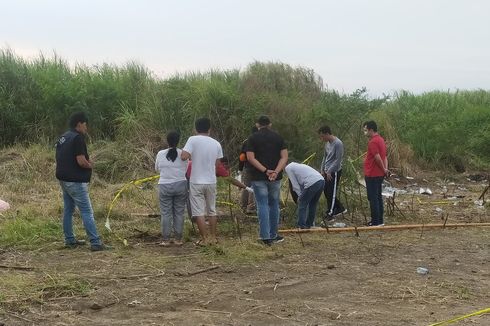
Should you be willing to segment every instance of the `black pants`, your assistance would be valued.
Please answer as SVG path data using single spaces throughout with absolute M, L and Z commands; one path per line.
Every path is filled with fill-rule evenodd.
M 326 198 L 327 204 L 326 215 L 330 215 L 332 216 L 344 212 L 345 208 L 344 207 L 338 198 L 337 194 L 340 183 L 341 174 L 341 170 L 332 174 L 332 178 L 329 182 L 326 178 L 325 181 L 324 194 Z
M 368 200 L 370 204 L 371 218 L 371 225 L 377 225 L 385 223 L 383 219 L 384 212 L 384 208 L 382 194 L 382 185 L 384 177 L 380 176 L 381 177 L 365 177 L 367 193 Z

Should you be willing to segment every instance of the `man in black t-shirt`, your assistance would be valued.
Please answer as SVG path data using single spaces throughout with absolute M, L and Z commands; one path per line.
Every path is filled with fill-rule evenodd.
M 78 112 L 71 115 L 69 122 L 70 129 L 61 136 L 55 145 L 56 149 L 56 177 L 59 181 L 63 194 L 64 207 L 63 216 L 63 227 L 65 242 L 65 246 L 73 248 L 85 244 L 85 240 L 77 240 L 74 235 L 73 230 L 73 214 L 76 206 L 78 207 L 86 232 L 91 244 L 91 251 L 98 251 L 110 248 L 102 243 L 96 229 L 92 207 L 89 196 L 88 187 L 91 177 L 93 163 L 89 157 L 84 137 L 87 132 L 87 124 L 88 120 L 85 112 Z
M 267 246 L 277 242 L 281 242 L 285 239 L 278 235 L 280 186 L 281 186 L 282 172 L 288 160 L 288 154 L 286 145 L 282 137 L 270 129 L 272 125 L 270 119 L 266 116 L 261 116 L 258 120 L 256 125 L 259 130 L 249 137 L 246 150 L 247 160 L 251 165 L 250 172 L 250 177 L 255 197 L 258 213 L 260 238 Z

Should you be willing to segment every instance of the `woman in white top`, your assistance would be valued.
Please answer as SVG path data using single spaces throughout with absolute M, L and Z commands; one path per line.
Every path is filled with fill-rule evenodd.
M 188 187 L 185 175 L 187 168 L 187 161 L 181 160 L 181 154 L 182 150 L 177 148 L 180 138 L 179 132 L 172 131 L 167 134 L 167 141 L 169 148 L 161 151 L 157 155 L 155 165 L 155 169 L 160 173 L 159 186 L 159 199 L 161 214 L 161 221 L 162 241 L 159 245 L 168 246 L 170 242 L 171 231 L 173 230 L 174 236 L 174 242 L 177 246 L 183 244 L 182 238 L 184 221 L 184 210 L 186 205 L 188 194 Z

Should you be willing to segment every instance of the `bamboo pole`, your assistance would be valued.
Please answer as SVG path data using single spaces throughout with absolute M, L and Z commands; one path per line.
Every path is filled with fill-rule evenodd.
M 160 216 L 160 214 L 148 213 L 130 213 L 131 217 L 142 217 L 155 218 L 159 218 Z
M 333 227 L 327 228 L 303 229 L 285 229 L 277 231 L 282 234 L 295 233 L 311 233 L 322 232 L 337 233 L 344 232 L 365 231 L 394 231 L 398 230 L 421 229 L 451 228 L 466 227 L 490 227 L 490 223 L 448 223 L 444 224 L 423 224 L 401 225 L 374 226 L 349 227 L 337 228 Z

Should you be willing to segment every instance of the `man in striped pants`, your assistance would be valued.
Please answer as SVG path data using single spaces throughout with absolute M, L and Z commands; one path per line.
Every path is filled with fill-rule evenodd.
M 342 163 L 344 151 L 343 143 L 340 139 L 333 135 L 329 126 L 323 126 L 318 131 L 321 140 L 325 142 L 325 149 L 321 167 L 321 173 L 325 179 L 324 193 L 327 201 L 327 207 L 324 220 L 328 222 L 334 221 L 335 217 L 347 212 L 346 210 L 338 198 L 338 190 L 340 183 L 342 168 Z

